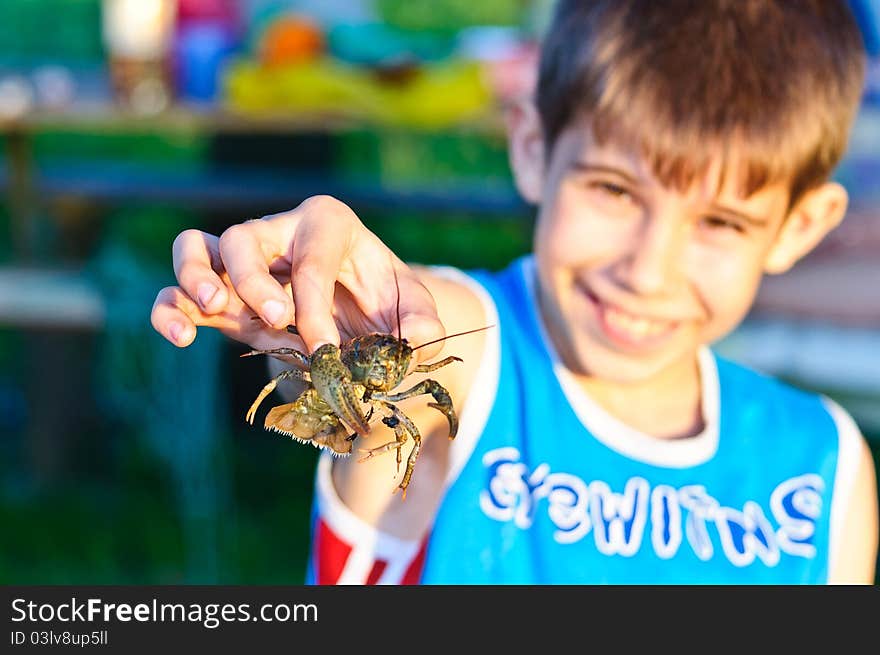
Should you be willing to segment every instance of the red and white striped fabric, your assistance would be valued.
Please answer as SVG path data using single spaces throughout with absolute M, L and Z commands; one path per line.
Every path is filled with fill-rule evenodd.
M 316 489 L 317 513 L 312 530 L 310 582 L 321 585 L 418 584 L 424 562 L 428 538 L 418 541 L 407 541 L 380 532 L 354 515 L 341 501 L 333 487 L 330 472 L 333 457 L 325 453 L 319 458 Z

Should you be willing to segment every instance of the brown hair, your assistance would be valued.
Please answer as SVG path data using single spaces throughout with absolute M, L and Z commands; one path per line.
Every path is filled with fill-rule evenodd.
M 845 0 L 560 0 L 542 46 L 536 101 L 549 153 L 560 134 L 571 122 L 587 117 L 600 144 L 610 136 L 642 149 L 661 182 L 683 189 L 698 175 L 704 174 L 713 157 L 725 151 L 723 170 L 730 166 L 731 147 L 736 143 L 745 144 L 740 191 L 747 196 L 771 181 L 790 180 L 792 203 L 808 188 L 825 181 L 843 154 L 863 88 L 865 51 L 859 28 Z

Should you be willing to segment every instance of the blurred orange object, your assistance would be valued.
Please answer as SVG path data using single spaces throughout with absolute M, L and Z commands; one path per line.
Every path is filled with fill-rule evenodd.
M 276 18 L 266 29 L 261 39 L 260 52 L 261 62 L 266 66 L 273 67 L 314 58 L 324 51 L 325 40 L 324 35 L 320 28 L 312 21 L 304 17 L 289 15 Z

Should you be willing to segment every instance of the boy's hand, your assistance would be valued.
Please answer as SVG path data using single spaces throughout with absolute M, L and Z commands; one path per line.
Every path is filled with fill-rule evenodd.
M 445 336 L 433 298 L 409 267 L 399 260 L 343 203 L 327 196 L 310 197 L 294 210 L 234 225 L 217 237 L 194 229 L 179 234 L 173 245 L 173 264 L 179 286 L 161 289 L 152 308 L 151 323 L 158 332 L 177 346 L 185 347 L 195 339 L 197 326 L 209 326 L 256 349 L 303 345 L 309 353 L 324 343 L 340 344 L 340 340 L 371 331 L 397 333 L 398 292 L 394 282 L 394 266 L 399 284 L 401 334 L 414 346 Z M 438 353 L 443 345 L 439 343 L 418 351 L 420 362 Z M 290 324 L 296 324 L 301 340 L 283 330 Z M 252 320 L 255 314 L 263 320 Z

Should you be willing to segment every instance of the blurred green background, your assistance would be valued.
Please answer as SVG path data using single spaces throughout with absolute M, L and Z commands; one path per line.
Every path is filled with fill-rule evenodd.
M 310 194 L 331 193 L 349 203 L 370 227 L 406 261 L 498 269 L 530 249 L 532 212 L 513 192 L 500 109 L 528 84 L 528 61 L 551 2 L 438 0 L 179 2 L 177 30 L 167 69 L 142 73 L 166 86 L 143 96 L 114 87 L 113 58 L 101 20 L 111 0 L 4 0 L 0 5 L 0 184 L 0 494 L 0 583 L 219 583 L 232 584 L 299 583 L 304 580 L 315 453 L 244 422 L 244 412 L 267 379 L 264 362 L 237 358 L 244 348 L 206 330 L 184 351 L 169 345 L 151 329 L 148 316 L 157 290 L 172 283 L 171 240 L 183 229 L 194 227 L 216 233 L 241 220 L 293 207 Z M 720 346 L 738 358 L 836 398 L 856 416 L 877 454 L 880 450 L 880 382 L 875 372 L 860 376 L 867 352 L 877 364 L 880 307 L 856 300 L 834 312 L 817 302 L 809 279 L 793 275 L 778 296 L 804 299 L 795 307 L 781 303 L 770 287 L 743 329 Z M 829 243 L 804 270 L 865 257 L 867 267 L 835 283 L 856 297 L 878 251 L 880 128 L 876 86 L 870 86 L 852 150 L 838 175 L 854 191 L 854 226 Z M 303 87 L 266 99 L 266 87 L 283 90 L 289 79 L 312 82 L 309 111 L 303 110 Z M 875 3 L 857 3 L 870 47 L 876 46 Z M 415 83 L 452 85 L 428 107 Z M 337 95 L 339 78 L 361 87 L 358 97 Z M 780 343 L 813 359 L 779 359 Z M 481 84 L 465 72 L 464 64 L 479 66 Z M 397 100 L 400 110 L 378 109 Z

